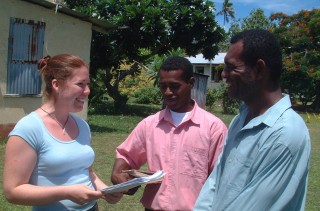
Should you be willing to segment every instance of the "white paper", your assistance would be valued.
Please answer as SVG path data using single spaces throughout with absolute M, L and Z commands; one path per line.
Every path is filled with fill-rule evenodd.
M 159 170 L 153 174 L 149 176 L 143 177 L 135 178 L 126 182 L 114 185 L 101 190 L 104 194 L 118 192 L 122 192 L 138 186 L 144 184 L 159 180 L 160 179 L 166 174 L 161 170 Z

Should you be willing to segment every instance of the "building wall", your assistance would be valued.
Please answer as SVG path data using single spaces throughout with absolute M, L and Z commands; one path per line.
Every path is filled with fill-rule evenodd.
M 204 68 L 204 72 L 203 74 L 207 76 L 208 76 L 207 83 L 207 88 L 213 89 L 218 87 L 220 83 L 221 82 L 217 82 L 213 79 L 215 78 L 212 78 L 211 74 L 211 70 L 212 66 L 216 65 L 212 63 L 211 68 L 209 64 L 193 64 L 194 70 L 194 72 L 198 72 L 196 71 L 197 67 L 202 67 Z
M 196 73 L 194 74 L 195 78 L 195 83 L 193 88 L 191 92 L 191 95 L 192 99 L 196 100 L 197 104 L 202 108 L 205 108 L 206 101 L 206 97 L 207 85 L 208 76 L 203 74 L 198 74 Z
M 90 60 L 90 50 L 92 31 L 91 24 L 61 13 L 55 11 L 41 6 L 24 1 L 16 0 L 1 0 L 0 5 L 0 138 L 1 136 L 1 129 L 3 132 L 8 125 L 11 127 L 22 117 L 39 107 L 43 101 L 43 96 L 11 96 L 6 94 L 7 72 L 8 48 L 8 42 L 10 23 L 10 17 L 38 21 L 46 22 L 44 50 L 44 56 L 47 55 L 53 56 L 62 53 L 69 53 L 78 55 L 88 63 Z M 85 119 L 87 118 L 87 102 L 85 108 L 82 112 L 78 113 L 78 115 Z
M 224 58 L 227 54 L 224 52 L 220 52 L 211 60 L 205 59 L 203 55 L 204 54 L 198 54 L 194 56 L 188 57 L 186 57 L 191 63 L 193 65 L 193 69 L 195 73 L 198 73 L 203 74 L 208 76 L 207 84 L 207 88 L 209 88 L 213 89 L 219 87 L 220 85 L 221 80 L 220 73 L 216 72 L 214 76 L 212 77 L 211 73 L 211 69 L 212 69 L 221 64 L 224 64 Z M 198 71 L 200 70 L 201 72 Z

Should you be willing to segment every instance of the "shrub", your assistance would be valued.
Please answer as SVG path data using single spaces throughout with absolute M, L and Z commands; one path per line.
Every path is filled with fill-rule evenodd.
M 227 92 L 224 92 L 223 94 L 223 98 L 222 102 L 223 100 L 222 106 L 223 104 L 223 113 L 228 114 L 235 114 L 239 112 L 240 102 L 239 100 L 236 100 L 229 98 Z
M 162 100 L 162 97 L 160 91 L 158 87 L 150 86 L 148 87 L 146 87 L 139 90 L 135 93 L 135 99 L 136 97 L 135 103 L 144 104 L 160 104 Z
M 217 101 L 221 100 L 221 97 L 219 95 L 218 89 L 213 89 L 209 88 L 208 90 L 207 88 L 206 97 L 206 106 L 210 108 L 211 110 L 214 107 Z
M 212 108 L 214 105 L 215 107 L 216 102 L 221 102 L 222 100 L 223 112 L 223 113 L 228 114 L 234 114 L 238 113 L 240 104 L 240 102 L 239 100 L 235 100 L 228 97 L 228 93 L 226 91 L 226 85 L 223 81 L 218 88 L 214 89 L 209 89 L 207 90 L 206 99 L 206 106 L 209 106 L 207 107 Z

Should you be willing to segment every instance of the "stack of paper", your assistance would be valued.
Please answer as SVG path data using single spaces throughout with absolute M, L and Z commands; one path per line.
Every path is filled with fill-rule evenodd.
M 128 169 L 130 170 L 123 170 L 121 171 L 127 173 L 136 178 L 137 177 L 146 177 L 154 174 L 156 172 L 139 171 L 141 170 L 132 169 Z
M 126 182 L 111 186 L 101 190 L 104 194 L 118 192 L 122 192 L 138 186 L 144 184 L 153 183 L 153 182 L 161 180 L 165 174 L 162 170 L 159 170 L 153 174 L 149 176 L 135 178 Z

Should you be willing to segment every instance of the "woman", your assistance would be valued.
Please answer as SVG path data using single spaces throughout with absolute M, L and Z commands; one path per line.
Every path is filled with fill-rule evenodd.
M 81 111 L 90 92 L 89 85 L 90 80 L 88 67 L 84 61 L 76 55 L 63 54 L 52 57 L 45 57 L 39 61 L 38 67 L 45 83 L 44 93 L 46 97 L 44 102 L 38 109 L 21 119 L 10 133 L 6 148 L 4 174 L 4 192 L 8 202 L 24 205 L 32 205 L 34 210 L 95 210 L 97 206 L 96 200 L 102 197 L 110 203 L 117 203 L 123 194 L 109 194 L 104 196 L 99 190 L 107 187 L 92 170 L 92 166 L 95 156 L 90 143 L 91 136 L 88 124 L 73 113 Z

